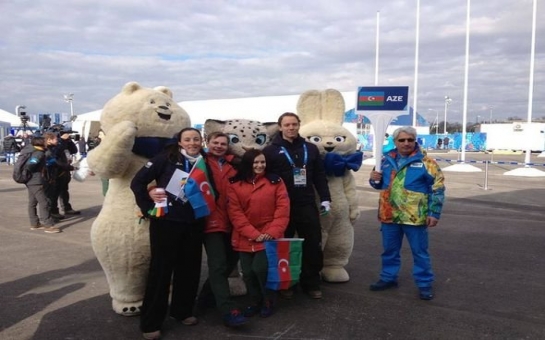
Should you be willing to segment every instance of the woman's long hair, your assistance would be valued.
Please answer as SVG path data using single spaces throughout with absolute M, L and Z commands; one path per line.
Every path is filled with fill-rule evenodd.
M 255 176 L 253 168 L 254 161 L 256 157 L 263 154 L 262 150 L 254 149 L 249 149 L 242 157 L 240 163 L 237 168 L 238 169 L 237 173 L 233 178 L 236 180 L 247 181 L 251 181 Z

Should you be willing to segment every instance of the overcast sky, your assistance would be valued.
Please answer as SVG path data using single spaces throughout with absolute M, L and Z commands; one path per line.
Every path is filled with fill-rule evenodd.
M 0 108 L 13 113 L 16 105 L 26 105 L 28 113 L 70 112 L 70 105 L 63 100 L 63 94 L 74 93 L 74 112 L 80 114 L 99 109 L 129 81 L 136 81 L 146 87 L 165 85 L 172 89 L 176 101 L 298 94 L 310 89 L 334 88 L 343 91 L 354 91 L 359 86 L 375 86 L 375 56 L 377 11 L 380 11 L 380 49 L 378 86 L 410 86 L 410 102 L 413 106 L 415 63 L 416 19 L 416 0 L 298 0 L 294 1 L 212 0 L 71 0 L 2 0 L 0 4 Z M 467 121 L 489 120 L 491 106 L 493 120 L 515 116 L 527 120 L 532 22 L 532 0 L 473 0 L 471 4 L 471 25 L 468 112 Z M 417 111 L 432 121 L 438 109 L 440 122 L 444 114 L 444 97 L 448 94 L 453 100 L 448 111 L 448 121 L 462 121 L 465 54 L 466 0 L 421 0 L 418 96 Z M 545 117 L 545 9 L 542 2 L 538 12 L 534 82 L 533 117 Z

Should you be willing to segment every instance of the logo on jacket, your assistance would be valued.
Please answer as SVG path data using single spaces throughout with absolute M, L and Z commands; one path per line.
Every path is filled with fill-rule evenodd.
M 421 168 L 423 167 L 423 163 L 419 162 L 415 163 L 410 164 L 410 167 Z
M 153 164 L 153 163 L 148 161 L 145 165 L 146 168 L 150 168 Z

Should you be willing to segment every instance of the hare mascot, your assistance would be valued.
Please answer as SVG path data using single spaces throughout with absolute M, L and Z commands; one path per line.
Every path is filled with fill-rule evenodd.
M 332 89 L 322 91 L 310 90 L 300 96 L 297 106 L 297 112 L 301 120 L 301 127 L 299 133 L 302 137 L 317 146 L 324 161 L 329 187 L 332 199 L 330 214 L 321 217 L 322 235 L 322 241 L 324 256 L 324 265 L 321 273 L 323 281 L 332 282 L 349 282 L 349 275 L 345 269 L 353 249 L 354 237 L 353 226 L 359 215 L 358 200 L 355 179 L 352 172 L 359 170 L 364 155 L 357 151 L 357 139 L 342 125 L 345 111 L 344 99 L 339 91 Z

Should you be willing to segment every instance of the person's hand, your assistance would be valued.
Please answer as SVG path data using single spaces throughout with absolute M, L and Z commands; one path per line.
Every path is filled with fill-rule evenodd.
M 263 242 L 268 240 L 272 240 L 274 238 L 270 235 L 265 233 L 258 236 L 255 241 L 258 242 Z
M 330 207 L 330 202 L 328 201 L 324 201 L 322 202 L 321 203 L 320 210 L 320 214 L 323 216 L 327 215 L 329 212 L 331 208 Z
M 370 175 L 370 179 L 376 182 L 380 182 L 382 179 L 382 173 L 377 171 L 373 170 Z
M 162 188 L 155 188 L 151 190 L 148 193 L 150 197 L 154 202 L 158 203 L 162 202 L 167 199 L 167 195 L 164 189 Z
M 430 216 L 429 215 L 426 219 L 426 223 L 428 227 L 434 227 L 438 225 L 439 220 L 437 218 Z

